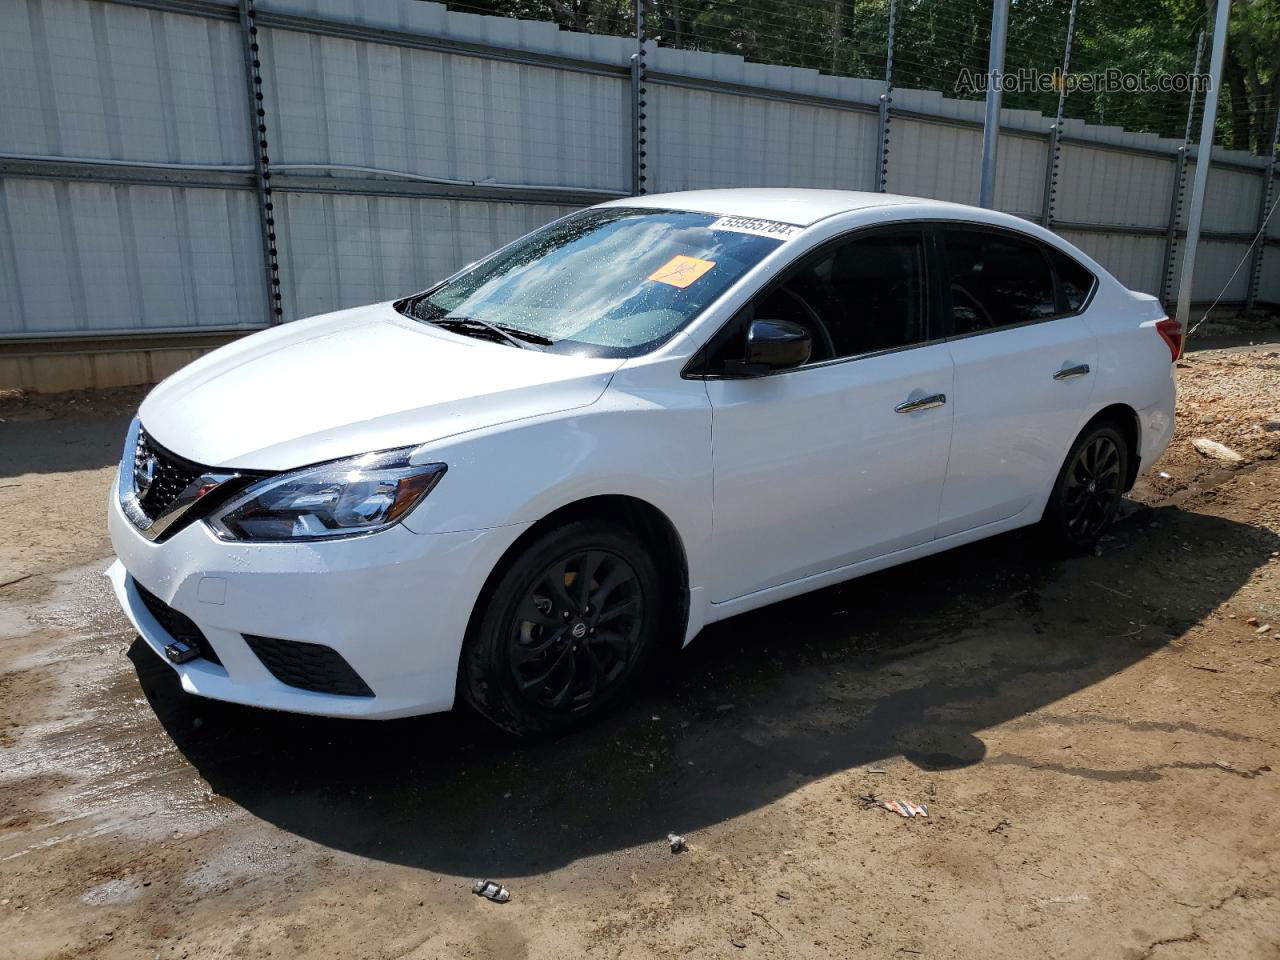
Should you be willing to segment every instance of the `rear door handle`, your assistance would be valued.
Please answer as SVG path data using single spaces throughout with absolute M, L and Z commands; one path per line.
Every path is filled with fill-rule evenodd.
M 1057 381 L 1061 381 L 1083 376 L 1090 374 L 1090 366 L 1087 364 L 1080 364 L 1059 370 L 1053 374 L 1053 379 Z
M 897 413 L 907 413 L 936 408 L 946 404 L 946 394 L 934 394 L 901 403 L 894 408 Z

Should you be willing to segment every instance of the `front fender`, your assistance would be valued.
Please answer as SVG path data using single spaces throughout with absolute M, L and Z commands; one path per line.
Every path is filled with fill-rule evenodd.
M 647 502 L 669 518 L 685 547 L 691 588 L 703 582 L 712 522 L 712 415 L 703 383 L 682 380 L 668 369 L 668 377 L 655 377 L 649 372 L 628 376 L 621 371 L 597 403 L 582 409 L 514 422 L 429 444 L 415 452 L 414 460 L 446 462 L 449 472 L 424 502 L 403 523 L 417 533 L 447 533 L 534 522 L 577 501 L 599 496 L 626 495 Z

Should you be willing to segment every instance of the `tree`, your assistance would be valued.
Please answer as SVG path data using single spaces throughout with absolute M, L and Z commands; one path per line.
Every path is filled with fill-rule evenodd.
M 837 75 L 881 78 L 884 72 L 890 0 L 646 0 L 652 42 L 682 49 L 737 54 L 750 61 L 812 68 Z M 1078 75 L 1116 69 L 1126 74 L 1171 75 L 1191 72 L 1198 32 L 1212 23 L 1215 0 L 1080 0 L 1071 68 Z M 956 89 L 961 75 L 986 72 L 992 0 L 899 0 L 894 58 L 896 86 L 938 90 L 949 96 L 978 96 Z M 1227 147 L 1266 153 L 1280 96 L 1280 0 L 1224 0 L 1233 4 L 1224 81 L 1226 99 L 1219 113 L 1218 138 Z M 1184 92 L 1070 91 L 1067 116 L 1179 137 L 1184 129 L 1189 96 Z M 1060 67 L 1071 0 L 1011 0 L 1006 71 L 1026 68 L 1047 74 Z M 553 21 L 565 29 L 627 36 L 633 31 L 634 0 L 477 0 L 447 5 L 455 9 Z M 1006 91 L 1005 106 L 1054 113 L 1058 95 L 1050 89 Z
M 1228 75 L 1231 101 L 1228 144 L 1238 149 L 1253 149 L 1260 154 L 1267 153 L 1274 128 L 1277 107 L 1280 102 L 1280 0 L 1236 0 L 1233 8 L 1228 40 L 1228 64 L 1232 65 Z

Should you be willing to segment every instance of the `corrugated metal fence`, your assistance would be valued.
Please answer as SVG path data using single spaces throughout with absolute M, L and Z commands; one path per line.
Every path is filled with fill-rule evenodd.
M 226 334 L 334 309 L 406 294 L 564 212 L 633 190 L 633 78 L 645 85 L 644 177 L 649 192 L 740 185 L 874 189 L 881 128 L 880 81 L 826 76 L 810 70 L 745 63 L 738 57 L 661 48 L 646 50 L 644 77 L 632 78 L 635 39 L 570 33 L 550 24 L 458 13 L 413 0 L 8 0 L 0 10 L 0 385 L 56 386 L 149 380 Z M 1172 287 L 1182 181 L 1181 142 L 1066 120 L 1052 169 L 1051 117 L 1006 110 L 999 165 L 998 207 L 1041 222 L 1052 185 L 1052 225 L 1136 288 L 1164 296 Z M 974 203 L 978 190 L 982 105 L 900 88 L 893 93 L 885 187 L 888 191 Z M 1209 301 L 1223 288 L 1256 232 L 1268 168 L 1264 159 L 1215 151 L 1194 296 Z M 1269 230 L 1256 297 L 1280 303 L 1280 217 Z M 1225 291 L 1226 301 L 1245 301 L 1253 272 L 1246 264 Z M 141 347 L 154 353 L 103 367 L 92 356 Z M 60 345 L 61 364 L 40 373 L 25 359 Z M 267 158 L 265 182 L 256 178 L 260 128 Z

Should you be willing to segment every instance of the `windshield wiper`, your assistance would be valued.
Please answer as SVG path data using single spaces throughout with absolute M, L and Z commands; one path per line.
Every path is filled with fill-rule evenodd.
M 495 338 L 521 348 L 528 348 L 531 343 L 541 347 L 550 346 L 556 341 L 541 334 L 502 324 L 497 324 L 475 317 L 450 315 L 442 308 L 432 303 L 428 298 L 434 289 L 397 301 L 395 307 L 399 312 L 416 320 L 462 331 L 479 332 L 478 328 L 487 332 Z
M 550 338 L 538 333 L 517 328 L 504 324 L 487 324 L 505 334 L 538 346 L 551 346 L 555 341 Z
M 477 328 L 487 331 L 500 340 L 522 349 L 538 349 L 538 347 L 550 345 L 553 341 L 539 334 L 491 323 L 476 317 L 445 316 L 437 318 L 423 319 L 427 322 L 449 329 L 477 332 Z

